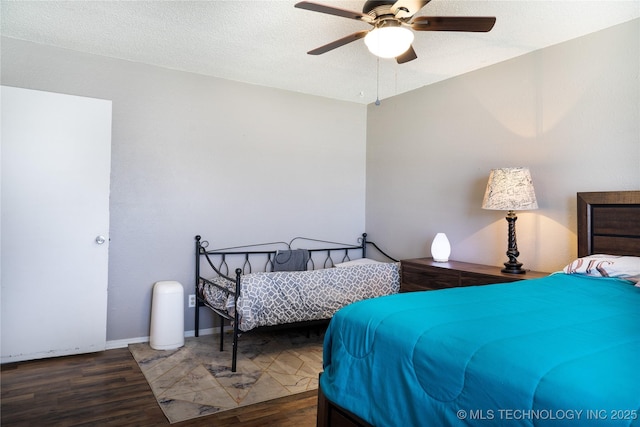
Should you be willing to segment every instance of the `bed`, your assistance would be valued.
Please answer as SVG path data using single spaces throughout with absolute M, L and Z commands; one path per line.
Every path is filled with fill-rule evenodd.
M 260 328 L 264 328 L 325 325 L 337 310 L 353 302 L 398 293 L 400 280 L 398 263 L 367 238 L 366 232 L 358 240 L 358 246 L 322 240 L 298 237 L 288 242 L 274 242 L 215 249 L 209 248 L 209 243 L 199 235 L 195 237 L 195 289 L 196 293 L 195 336 L 200 336 L 200 308 L 208 308 L 218 316 L 220 328 L 220 351 L 224 350 L 224 333 L 225 321 L 233 326 L 233 342 L 231 366 L 232 373 L 236 371 L 238 340 L 241 334 Z M 373 246 L 379 253 L 394 262 L 382 262 L 367 258 L 367 246 Z
M 323 372 L 320 376 L 317 426 L 471 426 L 504 425 L 512 426 L 601 425 L 640 426 L 640 370 L 637 366 L 640 349 L 640 261 L 640 191 L 577 193 L 578 231 L 578 259 L 568 261 L 564 269 L 547 277 L 511 283 L 399 294 L 352 304 L 334 314 L 325 336 Z

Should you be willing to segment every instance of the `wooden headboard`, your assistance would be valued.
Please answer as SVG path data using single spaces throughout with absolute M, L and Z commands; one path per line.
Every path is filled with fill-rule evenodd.
M 640 191 L 618 191 L 614 192 L 577 192 L 578 242 L 578 256 L 581 257 L 593 254 L 631 255 L 640 257 Z

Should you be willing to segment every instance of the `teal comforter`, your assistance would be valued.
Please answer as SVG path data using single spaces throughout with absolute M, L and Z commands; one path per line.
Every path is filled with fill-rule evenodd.
M 324 370 L 320 383 L 327 398 L 376 426 L 602 426 L 640 426 L 640 288 L 625 280 L 555 274 L 545 278 L 485 286 L 400 294 L 358 302 L 341 309 L 333 318 L 326 334 L 324 348 Z

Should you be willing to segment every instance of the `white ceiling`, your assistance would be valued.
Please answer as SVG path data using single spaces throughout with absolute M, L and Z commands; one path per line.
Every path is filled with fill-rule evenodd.
M 376 79 L 377 61 L 360 40 L 319 56 L 306 55 L 307 51 L 357 31 L 370 29 L 369 24 L 340 17 L 294 8 L 295 0 L 241 1 L 126 1 L 2 1 L 1 32 L 4 36 L 117 58 L 259 85 L 365 104 L 395 95 L 640 17 L 640 0 L 606 0 L 600 1 L 566 0 L 545 1 L 539 0 L 477 1 L 433 0 L 415 16 L 497 16 L 496 26 L 490 33 L 417 32 L 414 44 L 419 59 L 400 65 L 393 60 L 379 60 L 379 83 Z M 345 9 L 361 11 L 364 1 L 313 1 Z

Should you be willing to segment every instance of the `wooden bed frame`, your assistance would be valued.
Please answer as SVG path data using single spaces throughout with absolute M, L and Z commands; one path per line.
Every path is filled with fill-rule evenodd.
M 311 242 L 316 245 L 331 245 L 328 247 L 304 248 L 311 254 L 306 268 L 311 270 L 334 267 L 335 262 L 351 261 L 351 257 L 366 258 L 368 245 L 373 246 L 378 252 L 391 260 L 398 262 L 385 253 L 373 242 L 367 240 L 367 234 L 363 233 L 358 240 L 358 245 L 353 245 L 302 237 L 297 237 L 288 242 L 275 242 L 240 246 L 218 249 L 208 249 L 209 242 L 202 239 L 200 235 L 195 236 L 195 293 L 196 297 L 195 318 L 195 336 L 199 337 L 200 323 L 200 308 L 207 307 L 219 316 L 220 328 L 220 351 L 224 350 L 224 332 L 225 320 L 233 322 L 233 341 L 231 370 L 236 373 L 238 342 L 239 336 L 243 333 L 239 328 L 239 309 L 235 310 L 234 316 L 230 316 L 226 311 L 222 311 L 208 304 L 198 290 L 198 283 L 204 282 L 225 290 L 202 274 L 203 270 L 202 266 L 209 266 L 209 273 L 215 274 L 235 283 L 235 290 L 234 295 L 241 295 L 241 275 L 253 273 L 253 264 L 260 263 L 263 267 L 259 271 L 273 271 L 274 264 L 277 248 L 287 250 L 293 249 L 293 243 L 297 241 Z M 264 326 L 256 329 L 271 329 L 285 327 L 313 327 L 328 324 L 329 319 L 324 319 L 273 326 Z M 240 266 L 234 270 L 229 264 Z
M 617 191 L 613 192 L 577 192 L 577 224 L 578 256 L 581 257 L 599 253 L 604 254 L 640 256 L 640 191 Z M 319 383 L 317 422 L 317 427 L 372 427 L 370 424 L 326 398 Z
M 640 191 L 624 191 L 620 192 L 585 192 L 577 193 L 578 243 L 578 257 L 599 253 L 603 254 L 640 256 Z

